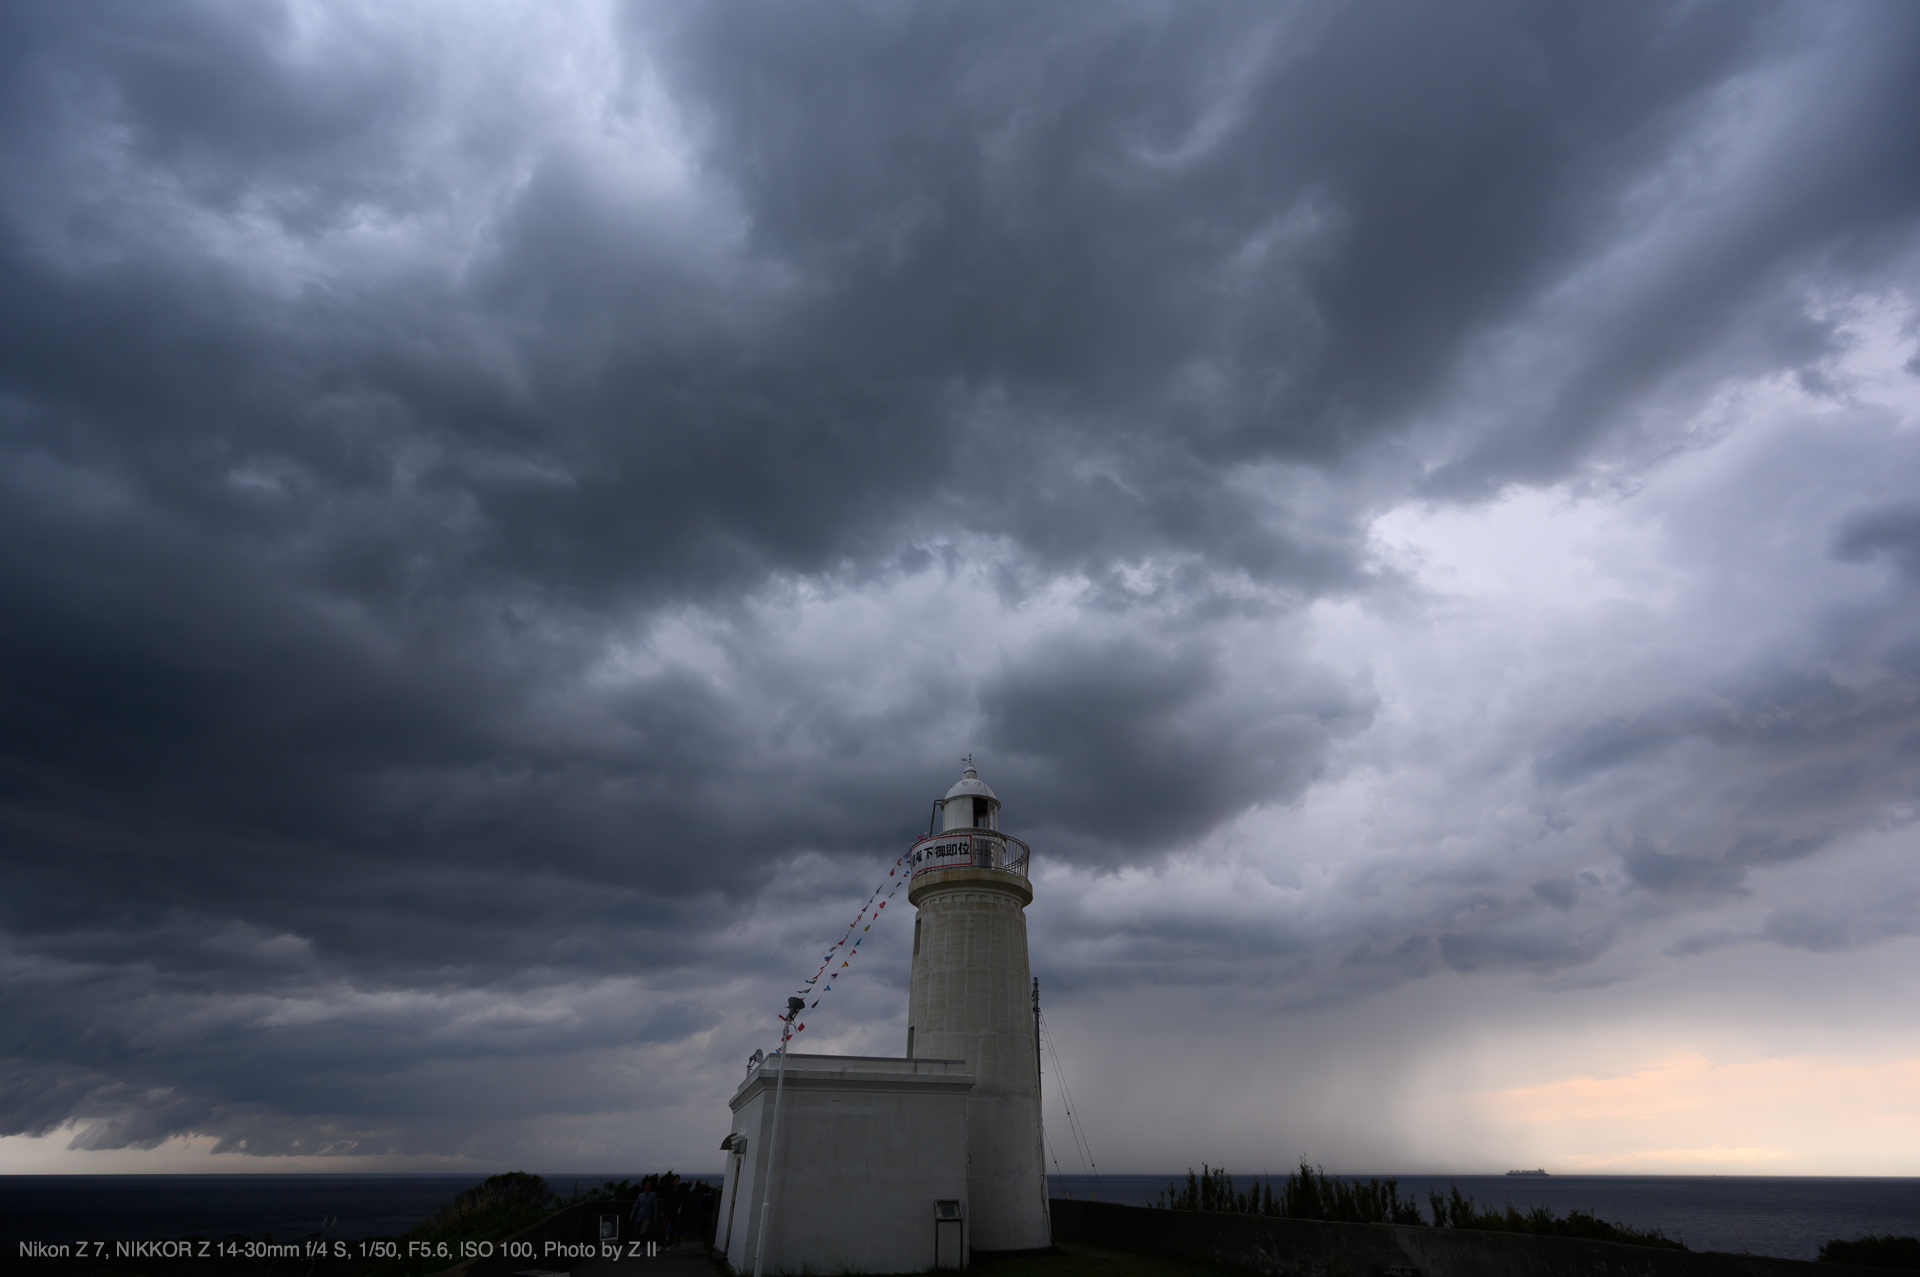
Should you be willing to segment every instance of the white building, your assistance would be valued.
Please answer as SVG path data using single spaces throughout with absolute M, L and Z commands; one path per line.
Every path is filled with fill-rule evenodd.
M 1041 1125 L 1037 1026 L 1023 910 L 1031 900 L 1028 847 L 998 830 L 1000 802 L 969 762 L 961 778 L 935 805 L 929 831 L 911 847 L 908 899 L 916 907 L 906 1057 L 758 1056 L 730 1102 L 734 1118 L 714 1240 L 736 1272 L 789 1273 L 898 1272 L 964 1265 L 971 1250 L 1035 1250 L 1051 1244 Z
M 776 1085 L 781 1091 L 780 1129 L 764 1273 L 904 1272 L 964 1265 L 966 1253 L 968 1097 L 975 1083 L 960 1061 L 790 1054 L 783 1064 L 775 1055 L 754 1066 L 732 1101 L 734 1119 L 714 1241 L 736 1273 L 752 1273 L 758 1253 Z M 936 1216 L 944 1201 L 954 1222 L 942 1227 Z

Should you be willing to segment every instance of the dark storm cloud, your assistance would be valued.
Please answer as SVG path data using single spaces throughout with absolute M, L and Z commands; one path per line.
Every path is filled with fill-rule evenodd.
M 523 14 L 384 26 L 375 16 L 216 6 L 15 7 L 0 25 L 0 678 L 8 1033 L 0 1130 L 42 1132 L 85 1118 L 89 1146 L 143 1145 L 191 1129 L 260 1150 L 455 1147 L 461 1110 L 547 1055 L 695 1041 L 717 1022 L 677 990 L 721 985 L 791 937 L 733 935 L 773 883 L 824 903 L 910 834 L 961 746 L 978 743 L 1024 775 L 1023 814 L 1058 859 L 1106 869 L 1188 847 L 1253 808 L 1294 803 L 1377 713 L 1375 692 L 1281 649 L 1253 686 L 1216 630 L 1392 587 L 1369 557 L 1370 516 L 1418 488 L 1469 494 L 1563 477 L 1640 429 L 1631 409 L 1655 389 L 1817 359 L 1832 337 L 1794 291 L 1800 273 L 1871 277 L 1915 218 L 1915 16 L 1892 6 L 1805 13 L 1743 3 L 1563 10 L 1493 3 L 1378 14 L 1340 6 L 820 8 L 722 4 L 624 11 L 610 33 Z M 1633 847 L 1620 861 L 1649 893 L 1725 894 L 1748 867 L 1811 855 L 1835 809 L 1880 792 L 1833 760 L 1904 721 L 1884 700 L 1813 677 L 1763 729 L 1686 706 L 1561 731 L 1535 770 L 1570 788 L 1708 739 L 1782 759 L 1752 822 L 1711 845 Z M 995 627 L 860 638 L 874 674 L 909 668 L 909 692 L 818 676 L 767 600 L 962 578 L 989 568 L 1007 628 L 1073 582 L 1097 621 L 992 648 Z M 1332 946 L 1383 981 L 1448 966 L 1549 970 L 1591 958 L 1611 932 L 1563 917 L 1593 893 L 1551 876 L 1519 907 L 1393 924 Z M 1792 119 L 1665 246 L 1681 264 L 1607 289 L 1568 286 L 1685 200 L 1660 185 L 1743 110 L 1750 83 Z M 615 974 L 660 977 L 604 1012 L 622 1026 L 463 1020 L 464 996 L 573 1007 Z M 1911 566 L 1909 515 L 1883 510 L 1838 531 L 1835 554 Z M 1580 350 L 1478 391 L 1515 331 Z M 1815 948 L 1856 933 L 1788 919 L 1779 942 Z M 1276 930 L 1259 951 L 1289 962 L 1308 941 Z M 702 659 L 673 655 L 680 622 L 700 630 Z M 521 72 L 551 51 L 568 74 Z
M 1767 917 L 1763 930 L 1765 937 L 1786 947 L 1822 952 L 1861 948 L 1893 936 L 1920 934 L 1920 892 L 1910 887 L 1871 901 L 1849 901 L 1843 906 L 1824 905 L 1781 909 Z
M 1701 688 L 1701 694 L 1648 706 L 1638 714 L 1570 727 L 1558 741 L 1546 740 L 1533 761 L 1536 774 L 1556 789 L 1608 784 L 1621 775 L 1648 777 L 1678 766 L 1686 767 L 1712 820 L 1681 849 L 1655 847 L 1641 830 L 1621 856 L 1635 882 L 1654 890 L 1736 889 L 1742 867 L 1787 862 L 1809 856 L 1826 844 L 1835 830 L 1855 827 L 1899 782 L 1913 760 L 1913 696 L 1896 666 L 1871 679 L 1841 679 L 1823 671 L 1774 666 L 1747 677 Z
M 1840 530 L 1834 541 L 1834 551 L 1837 557 L 1850 562 L 1887 561 L 1909 580 L 1920 582 L 1920 505 L 1908 504 L 1865 512 L 1848 521 Z
M 1571 932 L 1562 927 L 1535 926 L 1490 928 L 1440 936 L 1437 944 L 1448 967 L 1463 973 L 1490 967 L 1513 967 L 1545 972 L 1582 964 L 1604 952 L 1614 937 L 1606 929 Z
M 1037 799 L 1021 813 L 1053 843 L 1094 861 L 1186 844 L 1257 801 L 1290 802 L 1315 778 L 1331 741 L 1364 728 L 1370 709 L 1351 691 L 1308 673 L 1290 693 L 1255 702 L 1234 695 L 1208 652 L 1193 645 L 1166 652 L 1128 641 L 1092 645 L 1076 642 L 1041 652 L 1031 663 L 1007 672 L 981 690 L 984 741 L 1005 764 L 1029 779 Z
M 1745 873 L 1740 867 L 1706 857 L 1679 856 L 1660 851 L 1645 834 L 1639 834 L 1622 857 L 1628 875 L 1635 885 L 1659 894 L 1726 894 L 1740 891 L 1744 884 Z
M 610 980 L 561 984 L 535 969 L 468 994 L 418 981 L 412 989 L 330 979 L 319 969 L 303 984 L 248 990 L 232 975 L 186 986 L 135 966 L 125 977 L 57 990 L 38 978 L 9 990 L 8 1020 L 34 1048 L 8 1061 L 5 1072 L 11 1126 L 27 1133 L 57 1132 L 79 1118 L 76 1148 L 151 1147 L 186 1130 L 217 1138 L 222 1153 L 350 1155 L 434 1153 L 517 1158 L 516 1144 L 550 1151 L 556 1126 L 573 1117 L 637 1111 L 644 1157 L 659 1152 L 647 1135 L 654 1107 L 667 1107 L 719 1074 L 732 1077 L 740 1041 L 756 1041 L 755 1025 L 732 1024 L 722 1045 L 701 1045 L 724 1021 L 711 1004 L 731 972 L 664 958 L 650 961 L 647 984 Z M 760 954 L 755 965 L 771 971 L 793 952 Z
M 1573 908 L 1579 898 L 1581 884 L 1572 874 L 1536 882 L 1532 888 L 1533 894 L 1563 913 Z
M 1493 4 L 1411 11 L 1386 24 L 1335 7 L 1178 9 L 1139 5 L 1085 14 L 981 6 L 926 21 L 708 6 L 675 48 L 674 73 L 713 104 L 723 142 L 715 157 L 755 208 L 754 243 L 791 261 L 834 263 L 833 332 L 859 332 L 891 368 L 923 368 L 1041 394 L 1058 411 L 1096 414 L 1106 440 L 1171 439 L 1212 462 L 1271 456 L 1330 460 L 1429 411 L 1479 343 L 1532 313 L 1566 273 L 1638 232 L 1630 188 L 1659 173 L 1683 133 L 1714 113 L 1727 80 L 1810 39 L 1844 46 L 1848 80 L 1737 183 L 1737 203 L 1702 216 L 1674 264 L 1638 291 L 1598 297 L 1581 319 L 1581 358 L 1546 388 L 1548 419 L 1500 425 L 1449 474 L 1475 486 L 1563 474 L 1630 396 L 1734 334 L 1764 341 L 1751 366 L 1806 360 L 1823 348 L 1820 330 L 1786 314 L 1776 278 L 1824 253 L 1874 256 L 1915 203 L 1913 30 L 1879 27 L 1891 10 L 1848 10 L 1831 25 L 1757 6 L 1615 6 L 1602 14 Z M 1852 43 L 1849 22 L 1877 31 L 1871 54 Z M 1777 336 L 1742 310 L 1780 311 Z

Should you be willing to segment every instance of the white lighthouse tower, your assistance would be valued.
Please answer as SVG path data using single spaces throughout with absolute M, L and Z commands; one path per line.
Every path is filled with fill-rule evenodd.
M 908 900 L 915 908 L 906 1058 L 755 1052 L 729 1104 L 734 1118 L 721 1148 L 729 1153 L 712 1241 L 737 1273 L 903 1273 L 967 1266 L 971 1252 L 1045 1249 L 1051 1240 L 1043 1155 L 1036 1004 L 1033 1000 L 1024 909 L 1031 901 L 1028 846 L 998 830 L 1000 801 L 968 759 L 961 779 L 935 805 L 929 831 L 909 848 Z
M 1051 1244 L 1043 1150 L 1038 1046 L 1024 908 L 1032 901 L 1028 845 L 999 831 L 1000 802 L 968 758 L 961 778 L 934 806 L 929 832 L 913 844 L 908 899 L 916 908 L 909 1002 L 907 1053 L 911 1059 L 962 1060 L 975 1082 L 968 1106 L 968 1196 L 972 1213 L 970 1247 L 990 1251 L 1037 1249 Z

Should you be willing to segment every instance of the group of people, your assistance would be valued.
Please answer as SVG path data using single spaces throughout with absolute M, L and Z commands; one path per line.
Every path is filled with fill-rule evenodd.
M 664 1248 L 684 1239 L 706 1237 L 712 1229 L 713 1188 L 702 1181 L 683 1182 L 676 1173 L 646 1176 L 641 1182 L 641 1191 L 630 1213 L 638 1240 L 657 1242 Z

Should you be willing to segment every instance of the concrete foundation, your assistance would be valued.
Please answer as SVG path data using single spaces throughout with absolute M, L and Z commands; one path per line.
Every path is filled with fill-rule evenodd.
M 736 1273 L 752 1273 L 760 1237 L 762 1203 L 771 1168 L 774 1199 L 768 1217 L 765 1274 L 925 1271 L 938 1266 L 963 1267 L 973 1242 L 967 1170 L 970 1096 L 976 1081 L 959 1059 L 791 1055 L 786 1060 L 775 1167 L 767 1165 L 780 1058 L 772 1056 L 751 1072 L 730 1101 L 733 1121 L 714 1241 Z M 956 1202 L 958 1218 L 938 1224 L 935 1205 Z

